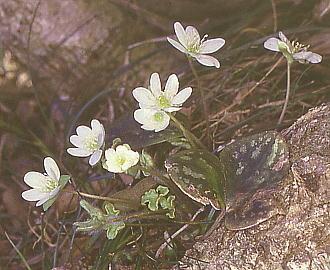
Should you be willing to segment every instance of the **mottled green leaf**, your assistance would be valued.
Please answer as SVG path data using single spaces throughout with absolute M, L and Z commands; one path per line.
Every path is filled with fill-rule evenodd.
M 220 209 L 224 196 L 224 186 L 225 178 L 223 166 L 215 155 L 205 150 L 184 150 L 172 155 L 166 160 L 165 165 L 170 176 L 179 188 L 187 195 L 194 200 L 204 205 L 211 204 L 215 209 Z
M 226 222 L 226 226 L 231 229 L 241 229 L 253 226 L 269 218 L 277 212 L 274 208 L 274 204 L 271 199 L 271 194 L 276 191 L 278 184 L 287 176 L 289 169 L 289 158 L 287 145 L 282 137 L 276 132 L 264 132 L 258 134 L 246 137 L 238 140 L 226 146 L 218 155 L 221 163 L 225 165 L 227 178 L 225 202 L 227 207 Z
M 247 228 L 256 225 L 277 213 L 277 209 L 273 201 L 273 195 L 277 188 L 279 183 L 287 176 L 289 169 L 289 163 L 287 143 L 275 132 L 264 132 L 262 133 L 250 136 L 240 139 L 224 147 L 218 155 L 218 159 L 215 155 L 203 150 L 188 150 L 182 151 L 170 156 L 165 163 L 168 172 L 172 179 L 182 191 L 194 200 L 205 205 L 211 204 L 216 209 L 220 209 L 224 202 L 227 212 L 225 222 L 227 228 L 234 230 Z

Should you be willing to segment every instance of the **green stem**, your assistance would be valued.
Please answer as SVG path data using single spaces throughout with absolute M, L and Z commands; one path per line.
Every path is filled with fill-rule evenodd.
M 206 101 L 205 94 L 202 87 L 201 88 L 201 83 L 198 75 L 196 70 L 193 65 L 191 58 L 188 56 L 187 56 L 189 64 L 190 67 L 195 78 L 197 82 L 198 91 L 199 91 L 201 97 L 203 108 L 204 119 L 206 124 L 207 138 L 207 145 L 210 145 L 211 143 L 210 125 L 208 107 Z
M 136 203 L 130 200 L 121 199 L 108 197 L 104 197 L 102 196 L 96 195 L 80 192 L 79 193 L 75 191 L 67 190 L 62 190 L 62 191 L 76 195 L 81 195 L 81 196 L 89 198 L 102 200 L 111 202 L 116 203 L 123 203 L 127 204 L 136 205 Z
M 285 115 L 288 103 L 290 94 L 290 84 L 291 70 L 291 66 L 292 62 L 291 61 L 287 61 L 287 86 L 285 102 L 279 119 L 278 122 L 278 124 L 281 124 L 283 120 L 284 116 Z
M 168 115 L 171 119 L 178 127 L 183 133 L 183 134 L 192 145 L 195 148 L 199 148 L 207 150 L 207 149 L 200 141 L 197 137 L 183 126 L 180 121 L 175 118 L 171 113 L 167 113 Z

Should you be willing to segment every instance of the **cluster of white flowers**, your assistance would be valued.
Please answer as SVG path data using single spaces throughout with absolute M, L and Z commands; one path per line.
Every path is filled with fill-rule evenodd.
M 141 128 L 158 132 L 165 129 L 169 125 L 170 119 L 169 113 L 177 112 L 181 109 L 183 104 L 189 97 L 192 93 L 192 87 L 187 87 L 179 92 L 179 82 L 178 78 L 175 74 L 171 74 L 167 80 L 164 91 L 162 91 L 160 78 L 158 72 L 151 75 L 149 88 L 139 87 L 135 88 L 132 93 L 134 97 L 138 102 L 140 108 L 134 112 L 134 117 L 136 121 L 142 124 Z M 121 173 L 125 172 L 138 163 L 140 158 L 139 153 L 132 150 L 128 144 L 119 145 L 115 148 L 110 148 L 104 151 L 105 143 L 105 130 L 102 124 L 94 118 L 91 122 L 91 127 L 83 126 L 78 126 L 76 130 L 77 135 L 72 135 L 69 140 L 76 148 L 68 148 L 67 151 L 70 155 L 80 157 L 89 157 L 89 163 L 92 167 L 102 160 L 102 166 L 107 170 L 114 173 Z M 36 206 L 40 206 L 53 199 L 64 186 L 68 180 L 70 176 L 61 176 L 60 171 L 55 161 L 49 157 L 45 157 L 44 162 L 45 174 L 33 171 L 26 173 L 24 177 L 24 182 L 32 188 L 23 192 L 22 197 L 28 201 L 37 201 Z M 185 30 L 180 23 L 176 22 L 174 26 L 175 33 L 178 41 L 168 38 L 167 39 L 175 48 L 198 61 L 201 65 L 220 67 L 219 61 L 215 58 L 206 54 L 212 53 L 218 50 L 225 44 L 225 40 L 221 38 L 206 40 L 207 34 L 201 39 L 197 30 L 192 26 L 187 26 Z M 271 38 L 265 41 L 264 46 L 267 49 L 278 52 L 282 52 L 290 63 L 294 61 L 316 63 L 321 62 L 322 56 L 312 52 L 308 51 L 309 46 L 305 46 L 297 42 L 290 42 L 281 31 L 278 38 Z M 104 158 L 102 158 L 104 152 Z
M 149 89 L 142 87 L 135 88 L 133 91 L 133 96 L 139 103 L 140 108 L 134 112 L 134 119 L 141 124 L 143 129 L 148 130 L 153 130 L 156 132 L 163 130 L 169 125 L 170 117 L 166 114 L 172 112 L 179 111 L 182 105 L 192 93 L 192 88 L 190 87 L 185 88 L 179 92 L 179 82 L 177 76 L 174 74 L 170 75 L 166 83 L 164 92 L 162 91 L 160 78 L 158 73 L 153 73 L 151 76 Z
M 44 166 L 46 174 L 32 171 L 25 174 L 24 178 L 24 182 L 32 188 L 32 189 L 23 192 L 22 195 L 23 199 L 30 201 L 38 201 L 36 206 L 40 206 L 55 197 L 65 184 L 61 187 L 60 180 L 61 178 L 60 171 L 55 161 L 49 157 L 44 158 Z M 96 165 L 101 159 L 103 152 L 105 136 L 105 131 L 103 125 L 98 120 L 94 119 L 91 122 L 91 128 L 84 126 L 78 126 L 76 130 L 77 134 L 70 137 L 70 142 L 77 148 L 68 148 L 67 151 L 71 155 L 79 157 L 86 157 L 90 156 L 89 163 L 92 166 Z M 137 164 L 139 160 L 139 153 L 131 150 L 128 144 L 117 146 L 115 150 L 111 148 L 105 151 L 105 159 L 103 162 L 103 167 L 109 171 L 115 173 L 121 173 L 126 171 Z
M 178 92 L 179 88 L 179 82 L 177 76 L 174 74 L 170 75 L 166 83 L 164 92 L 162 91 L 160 78 L 158 73 L 153 73 L 151 76 L 149 89 L 142 87 L 135 88 L 133 91 L 133 96 L 139 103 L 140 108 L 134 112 L 134 117 L 136 121 L 142 124 L 141 128 L 158 132 L 165 129 L 170 124 L 170 116 L 167 114 L 178 111 L 181 109 L 183 103 L 188 99 L 192 92 L 192 88 L 188 87 Z M 198 31 L 192 26 L 187 26 L 185 30 L 179 22 L 175 22 L 174 28 L 178 41 L 168 38 L 167 39 L 175 48 L 198 61 L 201 65 L 220 67 L 219 61 L 214 57 L 206 55 L 217 51 L 225 44 L 225 40 L 221 38 L 206 40 L 207 36 L 206 34 L 201 41 Z

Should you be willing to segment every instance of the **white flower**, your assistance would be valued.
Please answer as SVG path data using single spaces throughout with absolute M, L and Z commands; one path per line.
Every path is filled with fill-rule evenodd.
M 178 93 L 179 87 L 179 82 L 177 76 L 174 74 L 170 75 L 166 83 L 164 92 L 161 89 L 161 83 L 160 78 L 158 73 L 153 73 L 150 78 L 150 90 L 146 88 L 142 87 L 135 88 L 132 93 L 134 97 L 139 103 L 140 109 L 149 109 L 162 110 L 168 112 L 180 111 L 182 105 L 188 98 L 192 92 L 192 88 L 190 87 L 185 88 Z
M 94 119 L 91 122 L 91 128 L 84 126 L 78 126 L 76 130 L 77 135 L 72 135 L 70 138 L 70 142 L 78 148 L 67 148 L 67 152 L 71 155 L 79 157 L 84 157 L 91 156 L 89 160 L 89 165 L 93 166 L 101 159 L 102 153 L 102 147 L 104 143 L 105 131 L 103 126 L 98 120 Z
M 32 188 L 32 189 L 23 192 L 22 195 L 23 198 L 28 201 L 38 201 L 35 206 L 40 206 L 46 202 L 50 199 L 57 195 L 61 187 L 59 184 L 60 176 L 60 172 L 58 167 L 55 161 L 49 157 L 44 158 L 44 166 L 46 174 L 41 173 L 32 171 L 25 174 L 24 178 L 24 182 Z
M 111 148 L 106 150 L 105 153 L 105 162 L 103 165 L 104 168 L 109 171 L 115 173 L 121 173 L 126 171 L 130 168 L 138 163 L 139 159 L 139 153 L 131 150 L 130 146 L 126 144 L 122 145 L 116 146 L 116 150 L 115 150 Z
M 169 124 L 170 120 L 170 118 L 165 112 L 151 109 L 139 109 L 134 112 L 134 119 L 141 124 L 142 124 L 141 128 L 147 130 L 153 130 L 156 132 L 158 132 L 165 129 Z
M 286 37 L 282 32 L 279 32 L 279 38 L 281 39 L 275 38 L 270 38 L 264 42 L 264 47 L 269 50 L 277 52 L 282 52 L 289 62 L 293 62 L 295 60 L 299 61 L 300 63 L 304 63 L 308 62 L 313 63 L 320 63 L 322 60 L 322 56 L 318 54 L 308 51 L 307 51 L 309 47 L 294 41 L 289 41 Z
M 217 38 L 208 40 L 206 40 L 207 36 L 206 34 L 201 41 L 198 31 L 192 26 L 187 26 L 185 30 L 181 24 L 181 23 L 175 21 L 174 26 L 175 33 L 179 42 L 176 41 L 170 38 L 166 38 L 175 48 L 184 53 L 189 55 L 197 60 L 201 64 L 207 66 L 214 66 L 217 68 L 221 67 L 219 61 L 215 58 L 211 56 L 205 55 L 211 53 L 215 52 L 221 48 L 225 44 L 225 40 L 221 38 Z

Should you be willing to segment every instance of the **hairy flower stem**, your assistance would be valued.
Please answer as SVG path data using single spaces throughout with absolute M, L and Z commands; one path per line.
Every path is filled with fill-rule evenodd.
M 278 124 L 281 124 L 283 120 L 284 116 L 285 115 L 288 103 L 290 94 L 290 84 L 291 70 L 291 66 L 292 62 L 291 61 L 287 61 L 287 86 L 285 102 L 279 119 L 278 122 Z
M 195 78 L 197 82 L 197 87 L 201 97 L 203 108 L 204 120 L 206 124 L 206 142 L 208 146 L 211 146 L 211 133 L 209 117 L 208 107 L 207 107 L 205 94 L 203 89 L 201 86 L 201 82 L 198 75 L 196 70 L 193 65 L 191 58 L 190 58 L 187 56 L 189 64 L 190 67 Z
M 182 132 L 183 134 L 186 138 L 191 144 L 194 148 L 200 148 L 206 150 L 208 149 L 200 142 L 200 141 L 197 137 L 183 126 L 171 113 L 167 113 L 171 119 L 177 126 Z

